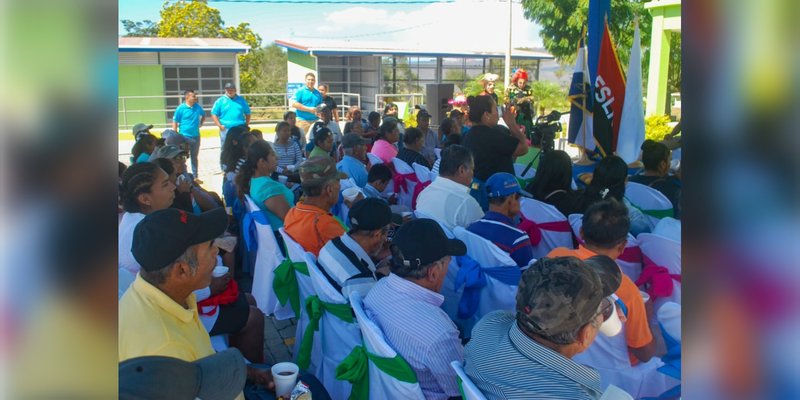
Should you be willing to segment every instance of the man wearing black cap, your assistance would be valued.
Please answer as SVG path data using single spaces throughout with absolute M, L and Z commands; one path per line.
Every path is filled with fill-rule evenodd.
M 443 399 L 460 396 L 456 375 L 450 366 L 451 361 L 463 361 L 463 349 L 456 326 L 441 308 L 444 298 L 439 292 L 447 272 L 451 257 L 466 254 L 466 246 L 462 241 L 448 238 L 438 223 L 430 219 L 416 219 L 401 226 L 395 234 L 391 247 L 392 258 L 390 275 L 378 282 L 363 301 L 365 310 L 381 329 L 390 345 L 407 361 L 414 371 L 426 399 Z
M 134 282 L 119 302 L 119 334 L 118 349 L 120 361 L 142 356 L 157 355 L 174 357 L 187 361 L 194 361 L 214 353 L 209 336 L 199 318 L 194 291 L 206 287 L 210 284 L 218 250 L 212 241 L 225 231 L 228 221 L 227 215 L 222 208 L 197 215 L 174 209 L 159 210 L 148 215 L 135 228 L 132 249 L 134 257 L 141 265 L 141 269 Z M 271 373 L 248 368 L 248 377 L 259 383 L 272 385 Z
M 435 148 L 441 147 L 442 140 L 440 134 L 430 129 L 430 123 L 431 115 L 427 110 L 422 109 L 416 114 L 417 127 L 422 132 L 424 139 L 424 144 L 421 152 L 428 161 L 428 165 L 432 165 L 436 159 Z
M 379 271 L 374 262 L 386 258 L 387 236 L 392 222 L 399 224 L 400 220 L 394 217 L 387 203 L 379 199 L 371 198 L 356 202 L 349 211 L 348 217 L 350 225 L 350 231 L 338 237 L 330 240 L 321 250 L 318 257 L 318 262 L 320 269 L 334 288 L 340 291 L 346 299 L 352 291 L 356 291 L 365 297 L 379 277 L 386 275 L 389 271 Z
M 613 335 L 618 332 L 604 326 L 614 324 L 614 301 L 611 296 L 620 285 L 621 271 L 612 260 L 604 255 L 583 260 L 573 257 L 541 258 L 522 274 L 516 298 L 516 314 L 506 311 L 496 311 L 488 314 L 473 328 L 471 340 L 465 348 L 465 372 L 488 399 L 534 399 L 541 398 L 574 399 L 598 399 L 601 395 L 600 376 L 594 369 L 576 363 L 571 358 L 587 349 L 600 331 Z

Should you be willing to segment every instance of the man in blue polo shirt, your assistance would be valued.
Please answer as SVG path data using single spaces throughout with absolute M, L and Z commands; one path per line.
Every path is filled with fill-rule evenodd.
M 224 85 L 225 95 L 220 97 L 214 104 L 212 108 L 211 115 L 215 123 L 220 130 L 221 147 L 223 148 L 228 129 L 237 126 L 249 124 L 251 116 L 251 111 L 248 104 L 245 99 L 237 94 L 235 85 L 229 82 Z
M 308 72 L 305 76 L 305 86 L 297 91 L 292 98 L 292 107 L 296 108 L 297 120 L 297 126 L 304 135 L 307 132 L 312 124 L 318 119 L 318 112 L 317 107 L 323 103 L 322 94 L 315 88 L 316 78 L 314 73 Z
M 526 267 L 533 258 L 531 241 L 528 235 L 523 231 L 516 228 L 513 219 L 520 214 L 520 195 L 531 197 L 528 193 L 522 190 L 514 176 L 508 173 L 499 172 L 492 175 L 486 182 L 486 188 L 489 200 L 489 210 L 483 218 L 471 224 L 468 230 L 490 241 L 509 254 L 519 267 Z
M 205 111 L 197 102 L 197 97 L 193 89 L 184 91 L 185 98 L 185 102 L 178 106 L 174 114 L 172 128 L 183 136 L 189 145 L 190 149 L 191 166 L 194 177 L 198 177 L 198 156 L 200 145 L 200 133 L 199 129 L 205 121 Z

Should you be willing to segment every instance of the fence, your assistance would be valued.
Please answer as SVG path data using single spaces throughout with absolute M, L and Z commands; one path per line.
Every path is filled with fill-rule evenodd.
M 183 100 L 182 96 L 175 95 L 169 96 L 163 95 L 161 96 L 120 96 L 118 107 L 118 126 L 120 130 L 130 129 L 135 124 L 141 122 L 152 124 L 156 127 L 161 128 L 172 127 L 172 115 L 177 107 Z M 239 94 L 247 100 L 251 110 L 251 124 L 262 123 L 272 123 L 281 121 L 286 112 L 292 109 L 288 93 L 256 93 L 254 94 Z M 329 93 L 330 96 L 337 100 L 340 120 L 344 120 L 347 109 L 352 105 L 361 106 L 360 93 Z M 212 102 L 202 100 L 211 98 L 215 99 L 225 94 L 198 94 L 198 103 L 204 106 L 206 113 L 206 126 L 211 123 L 210 112 Z M 168 105 L 168 103 L 175 103 L 175 105 Z

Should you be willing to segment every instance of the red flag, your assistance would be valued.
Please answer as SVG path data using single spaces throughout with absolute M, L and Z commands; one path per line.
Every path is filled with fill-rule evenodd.
M 615 50 L 611 41 L 610 34 L 606 23 L 600 49 L 597 76 L 594 87 L 594 120 L 593 125 L 595 138 L 600 151 L 604 157 L 613 153 L 616 148 L 625 94 L 625 80 Z

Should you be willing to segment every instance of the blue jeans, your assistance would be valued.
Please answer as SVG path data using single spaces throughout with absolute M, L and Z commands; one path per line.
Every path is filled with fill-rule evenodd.
M 190 146 L 190 157 L 192 172 L 195 179 L 199 177 L 198 173 L 199 165 L 198 159 L 199 155 L 200 143 L 201 139 L 200 136 L 196 137 L 189 137 L 185 136 L 186 141 Z
M 221 128 L 220 133 L 220 157 L 222 152 L 227 134 L 228 129 L 222 130 Z M 225 167 L 222 163 L 220 158 L 220 168 L 224 174 L 225 171 Z

